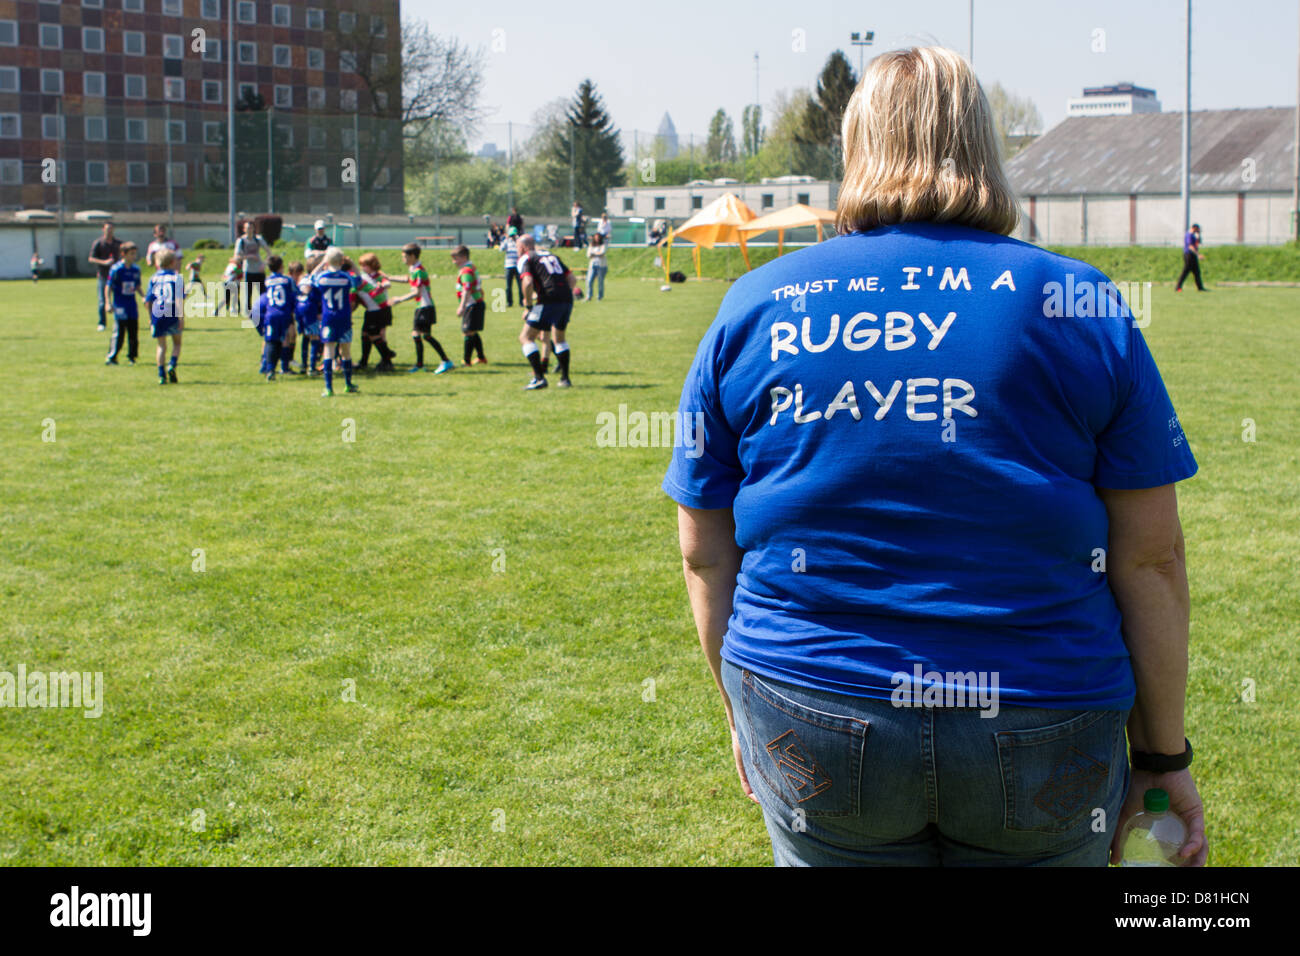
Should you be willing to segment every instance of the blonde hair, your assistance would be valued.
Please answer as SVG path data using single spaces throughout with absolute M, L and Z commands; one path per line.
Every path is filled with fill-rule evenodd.
M 165 249 L 158 254 L 157 259 L 159 269 L 171 269 L 175 261 L 175 254 L 173 250 Z
M 1018 204 L 1003 171 L 991 110 L 970 64 L 958 54 L 937 46 L 888 52 L 872 60 L 846 108 L 842 126 L 844 175 L 837 206 L 838 232 L 868 231 L 881 226 L 913 221 L 944 222 L 1007 235 L 1019 224 Z
M 324 260 L 326 264 L 333 269 L 338 270 L 345 260 L 345 254 L 342 248 L 334 246 L 330 246 L 325 252 Z

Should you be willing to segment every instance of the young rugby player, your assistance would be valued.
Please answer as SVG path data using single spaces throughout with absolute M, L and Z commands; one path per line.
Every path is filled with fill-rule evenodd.
M 373 346 L 379 353 L 381 360 L 376 370 L 380 372 L 394 371 L 392 360 L 397 354 L 386 345 L 385 328 L 392 324 L 392 311 L 387 299 L 390 280 L 381 270 L 378 257 L 371 252 L 359 257 L 358 261 L 361 271 L 362 289 L 370 298 L 375 308 L 367 308 L 362 326 L 362 358 L 356 369 L 367 368 L 369 355 Z
M 436 322 L 436 311 L 431 295 L 429 278 L 420 260 L 422 248 L 418 243 L 412 242 L 403 247 L 403 256 L 407 265 L 412 292 L 393 300 L 393 306 L 415 298 L 417 305 L 414 318 L 412 334 L 416 350 L 416 364 L 408 371 L 417 372 L 424 368 L 423 355 L 423 343 L 428 340 L 443 361 L 435 370 L 435 374 L 442 374 L 454 368 L 442 346 L 431 334 L 431 328 Z
M 180 351 L 183 327 L 184 287 L 182 278 L 173 268 L 176 255 L 170 248 L 156 252 L 155 260 L 159 266 L 158 270 L 151 278 L 145 300 L 150 306 L 151 334 L 157 343 L 156 358 L 160 385 L 178 382 L 176 371 Z M 172 342 L 171 358 L 164 366 L 167 356 L 166 339 L 169 335 Z
M 299 294 L 296 301 L 295 312 L 295 323 L 301 342 L 301 354 L 298 374 L 315 374 L 321 351 L 319 302 L 315 301 L 311 295 L 311 284 L 302 263 L 296 261 L 290 263 L 287 272 L 295 283 Z
M 137 296 L 143 296 L 140 269 L 134 264 L 138 250 L 134 242 L 122 243 L 120 250 L 121 258 L 110 268 L 104 293 L 105 299 L 104 304 L 105 310 L 114 316 L 115 325 L 105 365 L 118 365 L 117 358 L 124 340 L 128 341 L 128 363 L 134 366 L 138 353 L 138 323 Z
M 475 266 L 470 260 L 468 247 L 462 244 L 450 254 L 457 271 L 456 290 L 458 301 L 457 314 L 461 319 L 461 326 L 464 337 L 464 364 L 467 368 L 472 364 L 486 364 L 481 335 L 484 328 L 485 308 L 485 299 Z M 475 351 L 478 358 L 473 358 Z
M 560 376 L 559 387 L 571 387 L 569 376 L 571 354 L 565 332 L 571 315 L 574 299 L 583 296 L 576 277 L 553 253 L 536 250 L 533 238 L 525 235 L 520 241 L 520 265 L 525 311 L 520 340 L 523 351 L 533 370 L 534 377 L 525 387 L 528 391 L 546 388 L 548 384 L 536 341 L 541 332 L 549 330 L 554 344 L 554 352 Z
M 343 249 L 331 246 L 326 252 L 323 270 L 315 274 L 312 280 L 312 294 L 321 306 L 321 336 L 324 352 L 323 370 L 325 382 L 322 397 L 333 397 L 333 359 L 339 353 L 348 393 L 361 391 L 351 382 L 352 370 L 350 347 L 352 336 L 352 321 L 351 314 L 357 300 L 354 294 L 360 287 L 360 279 L 356 274 L 346 270 L 347 261 Z
M 256 306 L 258 321 L 263 330 L 264 340 L 264 366 L 268 382 L 275 380 L 277 362 L 281 363 L 284 374 L 289 372 L 288 358 L 293 352 L 292 338 L 293 324 L 297 302 L 297 287 L 292 279 L 282 273 L 283 261 L 279 255 L 271 254 L 266 261 L 270 272 Z

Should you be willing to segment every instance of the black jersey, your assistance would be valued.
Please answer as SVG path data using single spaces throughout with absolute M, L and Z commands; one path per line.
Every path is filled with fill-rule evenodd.
M 520 264 L 522 271 L 526 271 L 532 278 L 536 299 L 539 304 L 566 303 L 573 302 L 572 288 L 567 277 L 569 270 L 558 257 L 551 253 L 534 250 Z

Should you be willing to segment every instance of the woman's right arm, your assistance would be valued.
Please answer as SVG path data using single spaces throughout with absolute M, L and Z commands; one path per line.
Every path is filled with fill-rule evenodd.
M 1121 615 L 1123 637 L 1130 654 L 1137 690 L 1127 729 L 1130 745 L 1134 750 L 1173 755 L 1185 752 L 1184 711 L 1187 679 L 1190 602 L 1183 535 L 1178 517 L 1175 486 L 1171 484 L 1155 488 L 1130 490 L 1096 489 L 1106 508 L 1110 525 L 1106 564 L 1107 580 Z M 1117 840 L 1121 825 L 1139 808 L 1146 785 L 1168 789 L 1172 809 L 1181 816 L 1189 831 L 1182 855 L 1193 865 L 1203 865 L 1206 857 L 1203 809 L 1189 770 L 1150 777 L 1135 770 L 1134 782 L 1115 828 Z

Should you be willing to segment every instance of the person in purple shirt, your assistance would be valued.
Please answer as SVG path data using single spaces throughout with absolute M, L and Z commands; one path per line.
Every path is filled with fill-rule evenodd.
M 1208 291 L 1203 284 L 1200 270 L 1199 261 L 1203 256 L 1199 251 L 1201 243 L 1201 230 L 1199 224 L 1193 223 L 1191 229 L 1185 234 L 1183 256 L 1184 262 L 1183 269 L 1176 284 L 1175 291 L 1180 292 L 1184 281 L 1189 273 L 1193 275 L 1199 292 Z

